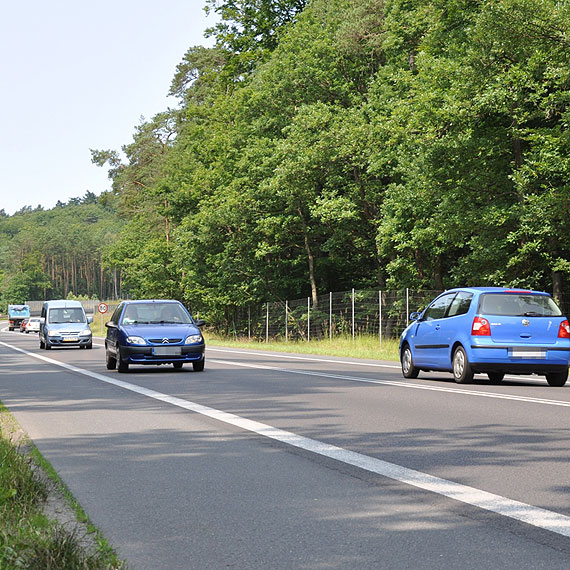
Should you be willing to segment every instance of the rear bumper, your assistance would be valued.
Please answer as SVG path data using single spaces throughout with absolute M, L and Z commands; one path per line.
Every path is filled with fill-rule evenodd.
M 471 345 L 469 361 L 474 372 L 500 372 L 516 374 L 544 374 L 554 372 L 562 372 L 568 369 L 570 362 L 570 346 L 548 345 L 534 348 L 543 350 L 543 357 L 529 358 L 514 358 L 510 355 L 513 348 L 518 348 L 511 345 L 495 346 Z

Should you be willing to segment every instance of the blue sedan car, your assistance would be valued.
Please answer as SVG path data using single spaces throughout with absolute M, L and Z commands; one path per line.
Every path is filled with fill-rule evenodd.
M 107 331 L 105 343 L 107 369 L 111 370 L 117 368 L 119 372 L 128 372 L 130 364 L 156 365 L 173 363 L 174 368 L 179 369 L 186 363 L 192 363 L 194 371 L 203 371 L 205 364 L 205 343 L 199 327 L 204 324 L 204 320 L 194 320 L 188 311 L 180 302 L 173 300 L 135 300 L 122 302 L 113 313 L 110 321 L 106 323 Z
M 488 287 L 474 287 L 448 290 L 440 295 L 422 312 L 411 313 L 410 318 L 413 322 L 402 333 L 400 341 L 400 357 L 403 376 L 407 378 L 416 378 L 420 371 L 444 371 L 453 373 L 456 383 L 470 383 L 475 373 L 486 373 L 493 384 L 501 382 L 505 374 L 532 374 L 545 375 L 550 386 L 563 386 L 567 381 L 570 359 L 570 326 L 568 320 L 548 293 L 536 291 Z

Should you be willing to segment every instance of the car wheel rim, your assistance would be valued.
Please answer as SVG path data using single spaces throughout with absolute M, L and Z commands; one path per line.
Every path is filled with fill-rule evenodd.
M 464 356 L 462 352 L 463 351 L 457 351 L 457 352 L 454 359 L 454 373 L 456 378 L 460 378 L 463 373 L 464 367 Z
M 403 362 L 403 369 L 405 373 L 408 373 L 410 369 L 411 363 L 411 352 L 408 348 L 404 351 Z

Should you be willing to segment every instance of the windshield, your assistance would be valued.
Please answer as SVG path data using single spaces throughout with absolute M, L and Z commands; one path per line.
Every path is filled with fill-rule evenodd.
M 28 307 L 11 307 L 10 310 L 11 313 L 20 315 L 29 314 L 29 310 Z
M 73 323 L 80 323 L 85 322 L 85 316 L 82 308 L 78 307 L 71 308 L 53 308 L 49 310 L 48 317 L 48 323 L 54 324 Z
M 180 303 L 135 303 L 128 304 L 123 314 L 121 324 L 127 325 L 140 324 L 192 324 L 192 319 Z
M 562 315 L 561 311 L 550 296 L 524 293 L 493 293 L 483 295 L 480 302 L 479 312 L 482 314 L 503 316 L 556 317 Z

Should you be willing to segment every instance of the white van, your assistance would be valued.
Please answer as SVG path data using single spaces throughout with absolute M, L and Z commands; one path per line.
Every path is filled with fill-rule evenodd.
M 73 300 L 51 300 L 44 302 L 41 314 L 39 335 L 40 349 L 50 350 L 54 345 L 58 347 L 73 346 L 90 349 L 92 348 L 92 332 L 88 324 L 93 321 L 93 317 L 87 317 L 81 303 Z

